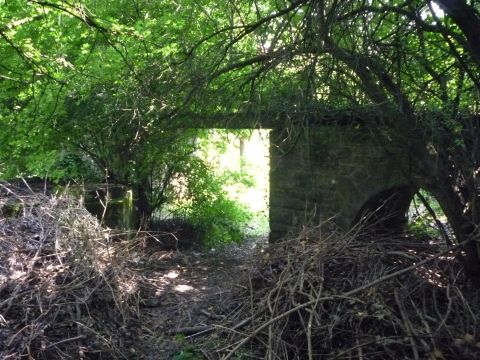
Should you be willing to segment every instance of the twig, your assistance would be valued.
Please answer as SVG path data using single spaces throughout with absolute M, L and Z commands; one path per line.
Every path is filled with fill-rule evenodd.
M 216 328 L 212 325 L 205 325 L 203 326 L 197 326 L 180 328 L 175 330 L 168 331 L 167 333 L 170 335 L 176 334 L 191 335 L 197 334 L 201 332 L 203 334 L 214 330 Z
M 307 338 L 308 354 L 309 360 L 313 360 L 313 356 L 312 337 L 312 325 L 316 307 L 317 307 L 321 297 L 321 291 L 319 291 L 316 300 L 312 309 L 311 310 L 307 326 Z
M 201 309 L 200 312 L 201 313 L 210 318 L 218 320 L 224 320 L 225 318 L 225 316 L 214 314 L 211 313 L 204 309 Z
M 436 331 L 437 332 L 444 326 L 451 312 L 452 308 L 452 298 L 450 294 L 450 291 L 451 287 L 449 286 L 447 286 L 446 290 L 446 294 L 448 301 L 447 309 L 445 314 L 446 315 L 442 317 L 441 321 L 438 325 Z
M 356 343 L 358 355 L 358 359 L 361 360 L 363 360 L 364 359 L 363 354 L 362 346 L 359 342 L 359 340 L 357 336 L 356 338 Z
M 47 349 L 66 343 L 84 339 L 87 337 L 84 335 L 80 335 L 78 336 L 66 339 L 61 340 L 57 342 L 51 344 L 46 347 L 46 349 Z
M 407 315 L 404 307 L 399 298 L 397 289 L 394 292 L 394 297 L 404 323 L 405 331 L 409 339 L 412 348 L 413 354 L 413 356 L 415 360 L 419 360 L 419 355 L 417 346 L 413 337 L 413 330 L 410 322 Z
M 211 332 L 215 329 L 221 326 L 215 325 L 207 325 L 205 326 L 201 326 L 181 328 L 174 331 L 167 332 L 170 334 L 175 334 L 180 333 L 185 335 L 189 335 L 188 338 Z M 231 331 L 235 331 L 250 322 L 253 318 L 259 314 L 259 311 L 257 314 L 253 316 L 247 318 L 241 321 L 232 328 L 220 327 L 225 330 Z M 263 309 L 262 312 L 266 310 L 267 309 Z

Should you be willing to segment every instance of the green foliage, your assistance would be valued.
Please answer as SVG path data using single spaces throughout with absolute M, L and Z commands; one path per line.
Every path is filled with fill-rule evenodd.
M 76 183 L 101 182 L 103 179 L 103 175 L 96 165 L 87 157 L 83 154 L 79 154 L 72 152 L 63 152 L 56 160 L 51 167 L 52 170 L 47 174 L 52 181 L 58 183 L 65 183 L 72 182 Z
M 182 350 L 177 354 L 173 357 L 173 360 L 203 360 L 204 358 L 202 354 L 197 350 L 193 347 L 188 347 L 183 350 Z
M 53 169 L 65 151 L 77 153 L 79 142 L 95 146 L 101 143 L 107 147 L 109 152 L 117 154 L 126 151 L 118 147 L 132 145 L 131 137 L 139 134 L 137 130 L 158 129 L 158 134 L 163 127 L 158 124 L 159 112 L 170 112 L 181 100 L 182 92 L 175 84 L 178 73 L 170 64 L 177 56 L 185 28 L 191 24 L 176 17 L 181 13 L 193 15 L 194 3 L 179 7 L 167 2 L 153 4 L 149 1 L 83 1 L 72 5 L 62 1 L 43 2 L 20 0 L 13 2 L 0 2 L 0 50 L 2 54 L 0 70 L 0 177 L 11 177 L 16 175 L 64 177 L 61 169 Z M 117 131 L 124 131 L 124 139 L 110 137 L 109 131 L 118 125 L 118 114 L 122 111 L 132 119 L 139 115 L 143 120 L 129 127 L 119 126 Z M 120 161 L 110 167 L 110 171 L 122 172 L 118 167 L 124 163 Z M 78 108 L 93 109 L 85 118 Z M 141 144 L 154 143 L 141 136 Z M 104 172 L 106 164 L 97 164 Z M 151 115 L 144 121 L 146 111 Z M 126 159 L 134 163 L 139 159 Z
M 407 231 L 419 238 L 441 238 L 441 232 L 432 216 L 420 199 L 416 193 L 409 208 L 409 221 L 407 227 Z M 420 190 L 421 194 L 434 212 L 437 219 L 446 223 L 446 218 L 438 202 L 431 194 L 424 190 Z
M 235 242 L 239 242 L 244 239 L 246 226 L 252 215 L 245 207 L 230 199 L 225 189 L 226 184 L 240 181 L 248 178 L 237 173 L 227 172 L 221 175 L 216 175 L 212 167 L 202 160 L 197 158 L 191 160 L 184 172 L 184 182 L 180 188 L 176 188 L 174 203 L 169 210 L 174 216 L 184 218 L 200 229 L 203 237 L 202 242 L 205 246 L 216 247 Z
M 203 360 L 204 358 L 200 351 L 197 350 L 193 345 L 189 344 L 183 335 L 176 335 L 175 339 L 179 343 L 181 347 L 181 351 L 174 355 L 173 360 Z
M 431 222 L 431 218 L 427 216 L 425 217 L 415 217 L 412 221 L 408 223 L 407 228 L 407 232 L 411 234 L 416 238 L 420 239 L 427 238 L 433 238 L 440 239 L 441 234 L 437 227 Z

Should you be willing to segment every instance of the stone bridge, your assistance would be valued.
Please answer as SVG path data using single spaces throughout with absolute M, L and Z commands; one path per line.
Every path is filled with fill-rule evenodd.
M 408 155 L 403 153 L 392 144 L 380 144 L 359 118 L 343 115 L 326 118 L 325 114 L 307 119 L 302 115 L 296 118 L 290 114 L 284 118 L 266 116 L 256 117 L 257 121 L 244 121 L 250 117 L 242 115 L 201 118 L 196 115 L 188 115 L 178 121 L 188 128 L 196 127 L 233 129 L 258 128 L 270 129 L 270 206 L 269 211 L 270 231 L 270 240 L 275 241 L 290 233 L 298 232 L 305 225 L 316 226 L 329 219 L 329 225 L 336 224 L 340 229 L 347 230 L 359 221 L 366 222 L 375 229 L 391 231 L 405 224 L 407 211 L 415 190 L 410 185 L 409 162 Z M 120 218 L 125 206 L 120 204 L 120 208 L 112 207 L 112 218 Z M 96 209 L 98 200 L 94 200 L 90 205 L 94 212 L 101 209 Z M 98 189 L 91 194 L 98 193 Z
M 379 144 L 368 130 L 361 126 L 347 123 L 331 125 L 313 125 L 297 127 L 272 129 L 270 137 L 270 241 L 275 241 L 290 232 L 297 232 L 305 225 L 317 226 L 328 219 L 342 229 L 347 230 L 353 225 L 361 221 L 379 230 L 392 231 L 405 224 L 407 211 L 415 190 L 410 184 L 409 163 L 408 155 L 402 153 L 392 145 Z

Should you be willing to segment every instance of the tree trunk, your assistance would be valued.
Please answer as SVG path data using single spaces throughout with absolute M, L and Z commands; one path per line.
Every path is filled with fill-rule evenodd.
M 480 65 L 480 38 L 478 34 L 480 27 L 480 17 L 474 7 L 461 0 L 436 0 L 436 3 L 449 15 L 462 31 L 467 41 L 469 49 L 466 49 L 471 55 L 478 65 Z
M 152 208 L 149 200 L 149 196 L 151 189 L 150 183 L 147 179 L 147 181 L 142 181 L 135 185 L 134 206 L 136 213 L 136 217 L 135 222 L 137 229 L 145 230 L 149 227 L 152 215 Z
M 465 207 L 461 202 L 459 198 L 459 194 L 451 187 L 437 180 L 428 190 L 436 197 L 450 224 L 454 233 L 458 243 L 470 240 L 472 240 L 464 246 L 465 255 L 462 259 L 466 275 L 475 285 L 480 285 L 480 254 L 475 237 L 478 237 L 478 224 L 474 222 L 470 211 L 466 211 Z

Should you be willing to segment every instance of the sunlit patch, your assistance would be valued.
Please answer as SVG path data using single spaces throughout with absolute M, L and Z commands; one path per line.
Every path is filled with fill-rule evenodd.
M 164 276 L 171 279 L 174 279 L 178 277 L 179 276 L 179 272 L 175 271 L 170 271 Z
M 123 281 L 119 284 L 119 288 L 123 293 L 128 294 L 133 294 L 137 292 L 138 290 L 138 285 L 134 278 L 130 279 L 127 279 Z
M 431 2 L 431 9 L 425 10 L 421 12 L 421 16 L 422 20 L 426 20 L 431 13 L 432 11 L 435 16 L 436 17 L 440 19 L 444 18 L 445 14 L 441 7 L 435 2 Z
M 17 280 L 23 278 L 27 273 L 23 271 L 19 271 L 13 270 L 10 276 L 8 277 L 12 280 Z
M 180 292 L 185 292 L 193 290 L 193 287 L 188 285 L 178 285 L 174 287 L 174 290 Z
M 432 2 L 431 5 L 432 5 L 432 9 L 435 14 L 438 18 L 443 18 L 445 16 L 444 12 L 438 4 L 434 2 Z
M 231 197 L 239 201 L 255 212 L 264 212 L 268 210 L 269 172 L 270 163 L 269 162 L 269 130 L 255 130 L 250 134 L 250 138 L 242 141 L 238 139 L 234 143 L 230 143 L 226 152 L 218 157 L 218 162 L 220 169 L 227 169 L 232 171 L 237 170 L 243 166 L 247 166 L 255 186 L 243 189 L 237 185 L 228 186 L 227 189 Z
M 429 269 L 423 266 L 422 266 L 416 269 L 416 271 L 417 275 L 424 279 L 430 284 L 440 288 L 446 288 L 448 284 L 445 278 L 439 269 L 433 268 L 435 269 Z
M 222 129 L 210 129 L 210 143 L 203 146 L 201 156 L 221 174 L 228 172 L 234 173 L 239 171 L 248 175 L 250 186 L 243 182 L 227 182 L 224 187 L 230 199 L 235 201 L 253 212 L 256 216 L 249 225 L 249 231 L 257 231 L 267 233 L 268 229 L 266 224 L 269 205 L 269 172 L 270 166 L 269 151 L 270 141 L 269 143 L 270 130 L 263 129 L 251 130 L 240 132 L 227 132 Z M 225 147 L 221 152 L 214 145 L 217 140 L 222 140 Z

